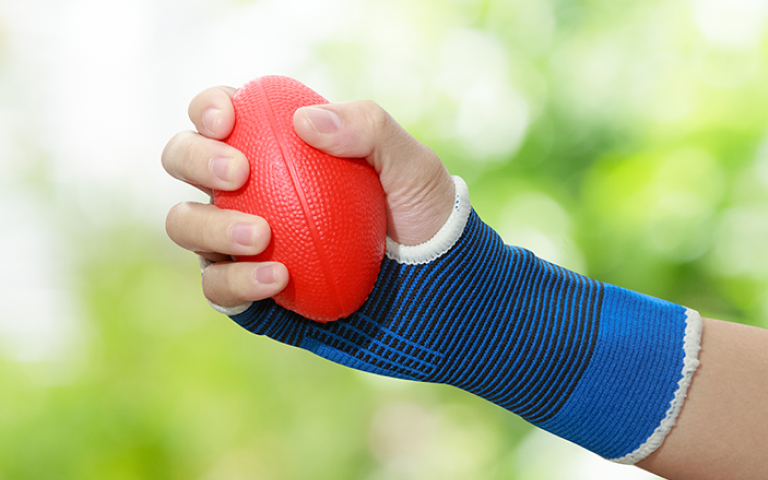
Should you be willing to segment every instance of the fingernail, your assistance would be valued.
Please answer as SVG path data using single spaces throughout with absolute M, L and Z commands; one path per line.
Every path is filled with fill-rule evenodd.
M 215 129 L 220 111 L 219 109 L 211 108 L 203 113 L 202 119 L 204 127 L 209 131 L 209 133 L 215 134 Z
M 248 246 L 253 246 L 255 243 L 255 237 L 256 229 L 253 224 L 243 223 L 239 223 L 232 226 L 230 233 L 230 236 L 233 241 L 241 245 Z
M 341 121 L 339 116 L 333 112 L 325 109 L 310 107 L 305 107 L 304 109 L 308 118 L 318 132 L 324 134 L 332 134 L 338 132 L 341 126 Z
M 230 181 L 230 175 L 231 159 L 224 157 L 216 157 L 211 162 L 211 170 L 214 176 L 220 180 L 227 182 Z
M 257 268 L 254 273 L 254 276 L 257 282 L 261 284 L 271 284 L 275 282 L 275 270 L 273 265 L 264 265 Z

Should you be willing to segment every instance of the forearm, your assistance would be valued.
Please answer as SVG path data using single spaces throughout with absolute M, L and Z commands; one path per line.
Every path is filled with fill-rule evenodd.
M 768 330 L 733 323 L 704 319 L 700 365 L 693 379 L 688 396 L 675 427 L 656 452 L 637 465 L 642 468 L 671 480 L 693 479 L 700 480 L 729 478 L 738 479 L 768 479 L 768 354 Z
M 697 313 L 678 305 L 598 282 L 536 258 L 532 252 L 509 246 L 471 210 L 466 186 L 458 178 L 454 210 L 442 231 L 452 232 L 416 247 L 389 247 L 378 281 L 359 313 L 326 325 L 308 321 L 269 302 L 257 302 L 233 319 L 246 329 L 313 352 L 344 365 L 383 375 L 454 385 L 508 409 L 540 427 L 620 463 L 635 463 L 656 449 L 673 426 L 697 363 L 701 319 Z

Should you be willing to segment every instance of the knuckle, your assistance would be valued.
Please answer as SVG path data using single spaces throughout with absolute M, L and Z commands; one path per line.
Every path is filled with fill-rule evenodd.
M 369 123 L 377 129 L 389 122 L 389 115 L 378 103 L 372 100 L 361 100 L 362 107 L 368 117 Z
M 361 107 L 371 124 L 375 125 L 379 125 L 385 122 L 388 115 L 386 111 L 379 104 L 372 100 L 360 100 Z
M 388 112 L 376 102 L 369 100 L 364 100 L 364 109 L 371 132 L 373 138 L 378 139 L 386 138 L 393 132 L 394 121 Z
M 180 246 L 187 249 L 193 249 L 205 244 L 200 243 L 200 229 L 194 228 L 194 219 L 193 212 L 197 204 L 193 202 L 182 202 L 172 207 L 167 214 L 165 226 L 167 235 L 176 243 Z
M 184 156 L 185 144 L 189 143 L 186 139 L 188 136 L 188 132 L 179 132 L 172 137 L 165 146 L 161 155 L 161 162 L 165 170 L 173 176 L 177 176 L 179 165 L 178 158 Z
M 161 155 L 161 162 L 167 173 L 176 179 L 192 185 L 205 193 L 212 194 L 212 189 L 226 187 L 216 179 L 212 169 L 212 160 L 217 154 L 217 145 L 209 143 L 209 140 L 192 131 L 187 131 L 176 134 L 165 147 Z M 239 178 L 247 177 L 247 173 L 244 175 L 238 170 Z
M 190 208 L 189 202 L 183 202 L 173 206 L 169 211 L 166 217 L 166 230 L 169 235 L 173 237 L 173 235 L 175 232 L 176 228 L 185 214 Z
M 229 263 L 225 264 L 212 264 L 203 271 L 202 280 L 202 288 L 205 298 L 217 305 L 227 305 L 237 303 L 243 301 L 242 282 L 239 271 L 238 264 L 234 263 Z
M 172 207 L 169 211 L 168 218 L 177 221 L 188 215 L 193 208 L 194 202 L 189 201 L 185 201 L 177 204 Z
M 215 304 L 219 304 L 221 300 L 217 291 L 218 289 L 218 283 L 216 279 L 217 275 L 217 271 L 220 267 L 212 265 L 204 269 L 202 276 L 202 288 L 203 294 L 207 300 Z

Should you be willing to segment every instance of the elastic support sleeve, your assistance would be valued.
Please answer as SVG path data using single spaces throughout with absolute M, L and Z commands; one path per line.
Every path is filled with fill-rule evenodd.
M 614 461 L 633 464 L 657 449 L 674 424 L 697 366 L 702 322 L 697 312 L 665 301 L 596 281 L 545 261 L 524 249 L 509 246 L 471 210 L 465 183 L 457 178 L 455 207 L 446 225 L 431 241 L 416 247 L 401 247 L 390 240 L 376 285 L 362 308 L 350 317 L 325 324 L 309 321 L 266 300 L 256 303 L 232 318 L 248 330 L 308 350 L 342 365 L 396 378 L 450 384 L 488 400 L 549 431 Z

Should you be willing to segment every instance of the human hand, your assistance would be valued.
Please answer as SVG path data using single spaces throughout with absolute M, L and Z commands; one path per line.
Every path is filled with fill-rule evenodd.
M 445 222 L 451 211 L 454 195 L 453 181 L 444 166 L 430 149 L 413 138 L 379 106 L 368 100 L 298 109 L 294 118 L 295 131 L 308 144 L 334 156 L 349 158 L 365 158 L 378 172 L 385 193 L 389 238 L 403 245 L 417 245 L 429 240 Z M 234 308 L 275 295 L 286 286 L 289 274 L 283 265 L 274 262 L 260 263 L 230 262 L 232 255 L 256 255 L 265 249 L 270 239 L 269 226 L 263 218 L 199 203 L 185 202 L 172 208 L 167 218 L 166 227 L 169 237 L 179 245 L 215 263 L 204 269 L 202 282 L 205 296 L 213 304 L 228 308 Z M 232 130 L 235 119 L 231 98 L 235 90 L 228 87 L 217 87 L 206 90 L 193 99 L 189 108 L 189 115 L 198 132 L 179 132 L 167 145 L 162 156 L 163 165 L 169 174 L 210 194 L 213 189 L 236 190 L 244 184 L 248 176 L 248 163 L 243 154 L 222 142 Z
M 453 385 L 482 397 L 555 434 L 620 463 L 635 463 L 657 449 L 675 422 L 697 364 L 702 321 L 697 313 L 684 307 L 598 282 L 544 261 L 525 249 L 510 247 L 472 210 L 466 185 L 457 177 L 451 178 L 434 153 L 405 132 L 387 113 L 369 101 L 300 108 L 294 116 L 295 131 L 309 144 L 334 156 L 364 158 L 377 170 L 386 197 L 389 242 L 378 279 L 365 303 L 352 315 L 333 322 L 317 323 L 283 308 L 268 298 L 284 287 L 288 272 L 279 264 L 216 263 L 204 269 L 203 284 L 206 297 L 214 304 L 239 307 L 228 312 L 231 318 L 247 330 L 311 352 L 348 367 L 397 378 Z M 247 178 L 247 164 L 241 154 L 220 142 L 231 131 L 234 121 L 231 89 L 217 88 L 202 93 L 190 104 L 190 117 L 200 133 L 179 133 L 167 146 L 162 160 L 169 173 L 202 189 L 237 189 Z M 170 210 L 167 225 L 169 236 L 180 245 L 216 262 L 234 255 L 259 253 L 269 241 L 269 227 L 263 219 L 206 205 L 184 203 Z M 244 236 L 236 225 L 251 225 Z

